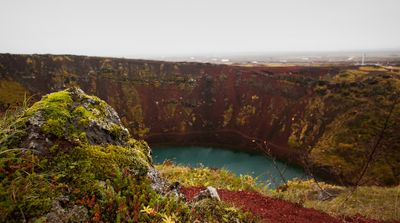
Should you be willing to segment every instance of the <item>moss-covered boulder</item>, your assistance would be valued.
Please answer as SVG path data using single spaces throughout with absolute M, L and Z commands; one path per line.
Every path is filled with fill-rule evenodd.
M 47 95 L 31 107 L 20 111 L 8 118 L 4 117 L 1 124 L 0 141 L 0 221 L 5 221 L 46 218 L 70 221 L 73 217 L 80 218 L 91 215 L 90 207 L 85 206 L 85 200 L 91 198 L 95 204 L 97 195 L 104 193 L 110 187 L 118 191 L 111 180 L 118 178 L 130 178 L 135 179 L 144 178 L 152 166 L 149 146 L 145 142 L 136 140 L 130 137 L 128 130 L 122 126 L 120 119 L 114 109 L 98 98 L 86 95 L 83 91 L 77 88 L 73 88 Z M 60 197 L 68 198 L 60 202 Z M 75 212 L 82 213 L 78 217 Z M 60 204 L 64 205 L 61 212 Z
M 21 142 L 25 147 L 38 150 L 38 152 L 46 152 L 45 149 L 52 145 L 58 140 L 62 140 L 73 145 L 84 143 L 95 145 L 106 145 L 127 146 L 129 143 L 129 133 L 127 129 L 123 127 L 119 118 L 114 109 L 98 98 L 86 95 L 83 91 L 77 88 L 73 88 L 54 93 L 44 96 L 42 100 L 36 103 L 26 111 L 25 129 L 28 136 Z

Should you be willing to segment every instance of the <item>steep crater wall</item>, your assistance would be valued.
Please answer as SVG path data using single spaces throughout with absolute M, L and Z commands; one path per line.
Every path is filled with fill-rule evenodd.
M 6 54 L 0 56 L 0 76 L 3 81 L 9 81 L 4 85 L 20 84 L 33 95 L 38 96 L 68 87 L 78 85 L 86 92 L 96 95 L 105 100 L 116 109 L 125 124 L 135 136 L 141 137 L 152 143 L 195 144 L 217 145 L 247 149 L 256 147 L 252 139 L 268 140 L 274 153 L 286 155 L 288 138 L 291 132 L 291 125 L 296 118 L 301 118 L 304 108 L 313 92 L 311 86 L 319 79 L 332 73 L 336 73 L 337 69 L 329 68 L 281 67 L 283 68 L 248 67 L 192 63 L 173 63 L 153 61 L 101 58 L 74 56 L 59 56 L 41 55 L 27 56 Z M 9 105 L 3 104 L 3 109 Z
M 293 66 L 281 67 L 248 67 L 195 63 L 180 63 L 125 59 L 61 55 L 20 55 L 0 54 L 1 107 L 3 111 L 22 99 L 25 91 L 36 98 L 47 93 L 73 86 L 78 86 L 88 93 L 98 96 L 115 108 L 124 124 L 135 136 L 146 140 L 151 144 L 213 145 L 250 150 L 261 150 L 259 146 L 266 141 L 272 154 L 289 161 L 300 162 L 305 149 L 315 146 L 326 132 L 326 127 L 335 120 L 337 116 L 353 106 L 341 107 L 337 105 L 338 101 L 323 97 L 329 93 L 340 91 L 340 83 L 331 82 L 337 75 L 348 69 L 358 69 L 358 67 L 338 67 L 330 66 L 308 67 Z M 326 166 L 322 159 L 319 171 L 332 173 L 343 178 L 343 173 L 332 171 L 333 164 Z

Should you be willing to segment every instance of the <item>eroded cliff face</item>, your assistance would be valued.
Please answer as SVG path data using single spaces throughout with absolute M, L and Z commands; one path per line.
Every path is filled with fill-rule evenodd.
M 0 59 L 0 105 L 3 110 L 21 100 L 24 96 L 25 91 L 37 98 L 43 94 L 73 86 L 78 86 L 88 93 L 96 95 L 114 107 L 120 115 L 122 121 L 136 137 L 145 139 L 151 144 L 163 143 L 178 144 L 217 145 L 252 150 L 260 149 L 257 145 L 266 141 L 273 154 L 288 160 L 300 162 L 306 150 L 310 151 L 309 159 L 322 171 L 333 173 L 349 182 L 353 172 L 363 166 L 362 160 L 348 161 L 344 154 L 356 151 L 353 155 L 368 154 L 370 144 L 361 145 L 356 135 L 360 133 L 342 130 L 347 126 L 354 126 L 345 117 L 354 117 L 350 114 L 364 114 L 360 106 L 366 99 L 371 106 L 363 106 L 365 110 L 378 105 L 379 97 L 389 98 L 392 91 L 386 91 L 388 85 L 398 91 L 399 73 L 397 69 L 392 70 L 372 68 L 364 71 L 357 67 L 333 67 L 329 66 L 311 67 L 246 67 L 193 63 L 183 63 L 74 56 L 32 55 L 17 55 L 1 54 Z M 395 169 L 389 170 L 391 165 L 395 167 L 399 164 L 399 160 L 384 161 L 386 156 L 380 153 L 386 170 L 391 172 L 389 183 L 397 183 L 400 175 Z M 389 154 L 398 154 L 399 147 L 397 143 Z M 369 133 L 369 139 L 373 140 L 379 128 Z M 355 137 L 349 139 L 342 139 L 347 133 Z M 384 106 L 390 107 L 391 100 L 385 100 Z M 386 113 L 378 120 L 373 119 L 379 124 Z M 338 138 L 336 132 L 340 132 L 342 138 Z M 393 129 L 394 133 L 398 133 L 399 129 Z M 399 118 L 396 112 L 394 117 Z M 347 171 L 351 167 L 353 171 Z

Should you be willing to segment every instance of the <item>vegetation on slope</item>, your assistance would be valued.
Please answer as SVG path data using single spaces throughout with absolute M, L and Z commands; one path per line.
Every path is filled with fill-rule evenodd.
M 7 80 L 0 80 L 0 111 L 3 111 L 8 109 L 9 108 L 14 108 L 20 103 L 23 101 L 24 97 L 26 97 L 29 92 L 19 83 L 15 81 Z
M 323 211 L 336 216 L 349 216 L 358 215 L 373 219 L 387 221 L 396 221 L 400 220 L 400 186 L 389 187 L 369 186 L 360 186 L 356 188 L 331 185 L 326 183 L 321 182 L 317 185 L 314 180 L 302 181 L 298 180 L 288 181 L 288 187 L 283 190 L 277 191 L 274 193 L 274 197 L 281 198 L 308 208 L 312 208 Z
M 311 152 L 309 157 L 319 169 L 328 170 L 329 174 L 337 176 L 337 180 L 345 183 L 377 185 L 396 185 L 400 183 L 400 157 L 399 153 L 400 143 L 399 137 L 400 133 L 399 125 L 400 121 L 400 74 L 395 72 L 389 72 L 380 67 L 360 67 L 356 69 L 347 69 L 329 79 L 320 81 L 314 89 L 317 94 L 309 103 L 305 111 L 304 117 L 292 125 L 292 134 L 288 142 L 293 147 L 301 148 Z M 360 183 L 358 179 L 366 165 L 369 165 Z
M 155 166 L 162 176 L 172 182 L 178 181 L 183 185 L 188 187 L 191 186 L 212 186 L 220 189 L 237 190 L 244 190 L 257 191 L 265 193 L 269 192 L 268 188 L 264 185 L 257 183 L 257 179 L 253 178 L 252 176 L 246 175 L 237 176 L 227 170 L 223 169 L 218 169 L 206 167 L 196 168 L 172 164 L 170 161 L 167 161 L 162 164 Z

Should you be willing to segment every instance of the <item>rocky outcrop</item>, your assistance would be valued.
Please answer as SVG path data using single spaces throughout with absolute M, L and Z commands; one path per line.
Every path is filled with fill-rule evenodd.
M 70 88 L 65 91 L 52 94 L 45 96 L 42 101 L 36 104 L 28 110 L 29 116 L 25 130 L 28 136 L 21 140 L 20 147 L 31 149 L 40 153 L 48 153 L 47 149 L 51 147 L 55 144 L 54 140 L 63 140 L 72 145 L 82 143 L 79 141 L 84 141 L 92 145 L 104 145 L 108 144 L 113 145 L 124 146 L 128 146 L 129 133 L 127 129 L 123 126 L 117 114 L 113 108 L 97 98 L 86 95 L 80 88 Z

